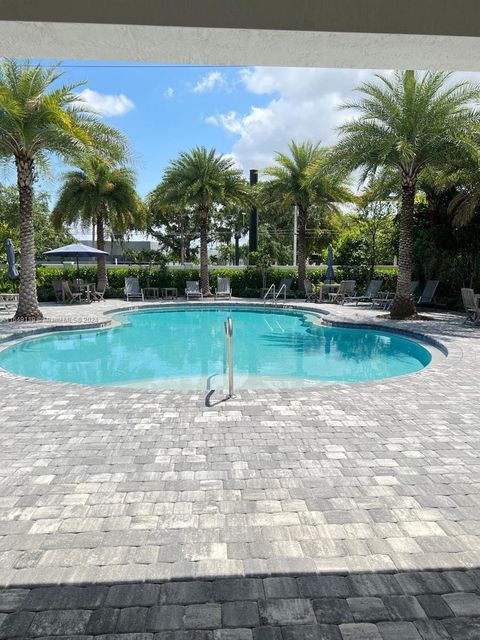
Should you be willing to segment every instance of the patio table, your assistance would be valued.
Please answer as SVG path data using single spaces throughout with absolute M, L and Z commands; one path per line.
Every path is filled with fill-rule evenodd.
M 340 284 L 321 284 L 319 287 L 319 301 L 328 300 L 328 294 L 331 293 L 335 292 L 340 286 Z
M 158 299 L 159 297 L 159 288 L 155 287 L 145 287 L 144 289 L 143 287 L 144 297 L 147 299 Z
M 173 287 L 163 287 L 162 289 L 161 287 L 162 298 L 165 299 L 171 298 L 169 299 L 173 300 L 177 300 L 178 298 L 178 292 L 177 288 Z
M 92 302 L 92 295 L 91 295 L 95 290 L 95 283 L 74 283 L 72 286 L 73 289 L 79 292 L 83 292 L 86 294 L 86 298 L 88 303 Z

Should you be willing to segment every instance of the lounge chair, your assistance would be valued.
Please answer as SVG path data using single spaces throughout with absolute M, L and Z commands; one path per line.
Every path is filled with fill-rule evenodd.
M 372 299 L 371 307 L 373 308 L 376 306 L 384 310 L 389 310 L 393 301 L 395 294 L 391 292 L 385 292 L 379 291 L 376 297 Z M 418 281 L 412 281 L 410 287 L 410 294 L 413 296 L 418 286 Z
M 104 297 L 107 285 L 107 283 L 104 279 L 104 281 L 99 281 L 95 287 L 93 291 L 91 291 L 91 296 L 94 301 L 105 301 Z
M 232 294 L 231 290 L 230 281 L 230 277 L 217 277 L 217 287 L 215 290 L 215 299 L 220 298 L 226 298 L 231 299 Z
M 349 303 L 352 302 L 355 302 L 357 306 L 359 302 L 371 302 L 378 294 L 383 283 L 383 279 L 376 279 L 370 281 L 363 295 L 361 296 L 345 296 L 345 302 Z
M 140 288 L 139 281 L 137 277 L 126 277 L 125 280 L 125 285 L 124 292 L 127 302 L 131 299 L 135 299 L 144 301 L 144 296 L 143 289 Z
M 0 312 L 9 312 L 17 308 L 19 297 L 19 293 L 0 293 Z
M 431 304 L 436 304 L 435 294 L 439 284 L 439 280 L 428 280 L 425 285 L 424 289 L 420 297 L 418 298 L 417 303 L 419 305 L 427 306 Z
M 305 296 L 306 294 L 305 302 L 318 302 L 319 296 L 318 298 L 318 293 L 315 293 L 314 290 L 313 285 L 309 279 L 305 279 L 304 282 Z
M 283 278 L 280 282 L 278 287 L 276 291 L 276 295 L 277 294 L 283 295 L 284 298 L 291 298 L 295 297 L 293 292 L 291 291 L 291 287 L 293 282 L 293 278 Z
M 55 302 L 58 303 L 64 303 L 65 299 L 64 292 L 62 284 L 62 280 L 58 279 L 53 279 L 52 282 L 52 287 L 54 291 L 55 297 Z
M 336 292 L 329 293 L 329 302 L 340 304 L 344 304 L 346 297 L 354 297 L 355 293 L 356 280 L 345 280 L 340 283 L 339 287 Z
M 200 288 L 198 281 L 186 281 L 185 295 L 188 302 L 192 298 L 196 299 L 203 298 L 203 294 Z
M 62 280 L 62 285 L 63 295 L 64 301 L 70 304 L 74 303 L 87 302 L 87 297 L 86 299 L 85 291 L 72 291 L 69 281 Z
M 475 325 L 480 324 L 480 313 L 479 298 L 475 294 L 473 289 L 469 288 L 462 288 L 461 290 L 462 300 L 465 308 L 466 316 L 463 324 L 470 322 Z

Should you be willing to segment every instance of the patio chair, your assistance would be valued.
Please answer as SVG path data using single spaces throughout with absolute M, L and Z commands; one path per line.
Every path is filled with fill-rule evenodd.
M 427 306 L 431 304 L 436 304 L 435 294 L 439 284 L 439 280 L 428 280 L 425 285 L 425 286 L 421 295 L 418 299 L 417 304 L 420 305 Z
M 143 289 L 140 288 L 139 281 L 137 277 L 126 277 L 125 280 L 125 285 L 124 292 L 127 302 L 131 299 L 135 299 L 144 301 L 144 294 Z
M 363 295 L 361 296 L 345 296 L 345 302 L 355 302 L 357 306 L 359 302 L 372 302 L 373 299 L 377 297 L 378 294 L 383 283 L 383 279 L 376 279 L 370 281 Z
M 340 304 L 344 304 L 346 297 L 353 297 L 355 294 L 355 290 L 356 280 L 345 280 L 341 282 L 337 291 L 329 293 L 329 302 Z
M 376 297 L 372 299 L 371 307 L 373 308 L 376 306 L 384 310 L 389 310 L 393 301 L 395 294 L 391 292 L 385 292 L 379 291 Z M 418 281 L 412 281 L 410 287 L 410 294 L 413 296 L 418 286 Z
M 462 288 L 461 291 L 462 299 L 464 306 L 466 314 L 464 324 L 470 322 L 475 325 L 480 324 L 480 312 L 479 299 L 475 295 L 474 290 L 470 288 Z
M 282 295 L 286 298 L 290 298 L 295 297 L 293 292 L 291 291 L 291 287 L 293 282 L 293 278 L 282 278 L 277 289 L 277 295 L 279 292 L 281 296 Z
M 55 297 L 55 301 L 57 304 L 60 303 L 64 303 L 65 301 L 64 293 L 62 285 L 62 280 L 58 279 L 53 279 L 52 282 L 52 287 L 54 291 Z
M 17 293 L 0 293 L 0 312 L 9 312 L 13 310 L 18 306 L 19 294 Z
M 85 291 L 73 291 L 68 281 L 62 280 L 62 289 L 63 293 L 64 301 L 70 304 L 75 303 L 86 302 L 87 300 L 85 296 Z
M 104 297 L 107 285 L 107 281 L 103 280 L 97 283 L 93 291 L 91 291 L 91 296 L 94 301 L 105 301 Z
M 192 298 L 196 299 L 203 298 L 203 294 L 200 288 L 198 281 L 186 281 L 185 295 L 188 302 Z
M 230 281 L 230 277 L 217 277 L 217 287 L 215 291 L 215 299 L 220 298 L 226 298 L 231 299 L 232 294 L 231 290 Z
M 306 294 L 305 302 L 318 302 L 319 296 L 317 295 L 319 294 L 314 292 L 313 284 L 312 283 L 309 279 L 305 279 L 304 282 L 305 296 Z

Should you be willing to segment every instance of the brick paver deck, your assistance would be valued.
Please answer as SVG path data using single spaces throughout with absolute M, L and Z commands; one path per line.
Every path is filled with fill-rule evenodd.
M 448 358 L 414 375 L 377 382 L 275 392 L 242 392 L 232 401 L 206 407 L 204 393 L 156 392 L 122 389 L 102 389 L 25 379 L 6 374 L 0 377 L 0 638 L 124 638 L 130 640 L 370 640 L 464 640 L 480 638 L 480 329 L 463 328 L 460 316 L 438 313 L 431 322 L 409 322 L 407 328 L 437 339 L 449 349 Z M 97 322 L 103 311 L 126 305 L 114 301 L 79 307 L 46 306 L 44 310 L 54 324 Z M 334 320 L 381 323 L 375 311 L 323 305 Z M 13 324 L 0 324 L 0 336 L 21 330 Z

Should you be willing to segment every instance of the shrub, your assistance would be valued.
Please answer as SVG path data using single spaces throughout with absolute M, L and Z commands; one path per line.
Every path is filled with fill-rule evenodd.
M 186 280 L 199 280 L 198 266 L 181 268 L 129 266 L 125 267 L 109 266 L 108 271 L 109 284 L 105 295 L 109 298 L 123 298 L 124 281 L 126 277 L 138 277 L 141 287 L 176 287 L 181 296 L 185 288 Z M 257 266 L 250 266 L 243 269 L 231 267 L 219 267 L 210 270 L 209 275 L 212 290 L 216 287 L 217 277 L 230 277 L 232 291 L 234 296 L 257 297 L 262 286 L 262 272 Z M 39 301 L 55 300 L 52 285 L 52 279 L 61 279 L 74 280 L 77 276 L 77 270 L 73 267 L 63 268 L 59 267 L 39 266 L 37 270 L 37 281 Z M 338 283 L 341 279 L 356 279 L 357 289 L 361 291 L 369 280 L 367 267 L 338 267 L 335 272 L 335 279 Z M 267 285 L 274 283 L 277 287 L 283 278 L 293 278 L 292 289 L 298 290 L 297 269 L 292 266 L 287 267 L 272 267 L 267 270 Z M 383 290 L 395 291 L 396 269 L 375 271 L 375 277 L 384 279 Z M 18 282 L 13 283 L 8 279 L 6 269 L 0 269 L 0 291 L 5 292 L 18 290 Z M 87 282 L 96 282 L 96 267 L 88 265 L 80 267 L 80 277 Z M 308 269 L 308 277 L 315 285 L 324 281 L 325 269 L 318 267 Z

